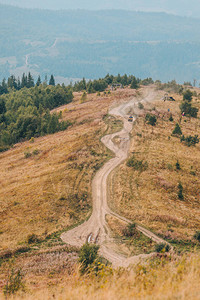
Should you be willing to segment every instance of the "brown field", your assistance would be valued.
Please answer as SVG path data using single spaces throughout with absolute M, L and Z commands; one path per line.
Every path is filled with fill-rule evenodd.
M 143 115 L 137 120 L 132 132 L 132 142 L 130 152 L 130 157 L 133 155 L 138 160 L 149 163 L 147 169 L 143 172 L 127 166 L 125 162 L 112 173 L 110 177 L 110 206 L 121 214 L 132 220 L 150 228 L 157 233 L 161 234 L 165 238 L 177 240 L 183 239 L 186 240 L 191 238 L 194 234 L 196 230 L 200 230 L 200 144 L 189 147 L 180 142 L 180 138 L 171 135 L 176 123 L 180 121 L 183 134 L 187 136 L 197 134 L 200 136 L 200 119 L 184 117 L 180 120 L 180 114 L 179 105 L 183 97 L 175 94 L 173 95 L 177 102 L 165 101 L 156 101 L 150 105 L 146 105 L 144 110 L 141 111 Z M 153 127 L 144 122 L 144 117 L 148 111 L 158 117 L 157 125 Z M 178 183 L 181 182 L 183 187 L 184 200 L 178 200 Z M 193 98 L 193 104 L 200 109 L 200 102 L 197 98 Z M 182 170 L 176 170 L 176 164 L 178 159 Z M 169 119 L 170 113 L 172 113 L 174 121 L 170 123 Z

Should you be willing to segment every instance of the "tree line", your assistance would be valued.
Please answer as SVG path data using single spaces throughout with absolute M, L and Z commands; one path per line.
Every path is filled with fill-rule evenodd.
M 17 78 L 13 75 L 12 75 L 6 80 L 5 78 L 3 79 L 0 85 L 0 95 L 4 94 L 9 93 L 9 90 L 12 89 L 19 90 L 23 88 L 31 88 L 35 86 L 40 86 L 42 83 L 41 76 L 39 75 L 36 82 L 34 82 L 34 79 L 30 72 L 29 72 L 27 76 L 24 72 L 21 78 L 19 77 Z M 45 76 L 44 84 L 49 85 L 55 86 L 55 80 L 53 74 L 52 74 L 49 81 L 47 81 L 47 76 Z
M 131 87 L 129 88 L 135 89 L 139 88 L 140 84 L 146 85 L 153 84 L 154 82 L 152 78 L 147 78 L 143 80 L 132 75 L 127 76 L 129 75 L 125 74 L 121 76 L 119 73 L 116 77 L 112 75 L 108 74 L 103 78 L 99 78 L 98 80 L 90 80 L 87 82 L 84 77 L 81 81 L 76 82 L 73 87 L 73 90 L 78 92 L 79 91 L 86 91 L 89 93 L 101 92 L 108 88 L 108 86 L 114 86 L 119 83 L 122 87 L 129 86 Z

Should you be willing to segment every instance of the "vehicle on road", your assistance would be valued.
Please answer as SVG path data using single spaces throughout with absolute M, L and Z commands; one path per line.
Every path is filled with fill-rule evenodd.
M 129 116 L 128 120 L 129 122 L 133 122 L 133 116 Z

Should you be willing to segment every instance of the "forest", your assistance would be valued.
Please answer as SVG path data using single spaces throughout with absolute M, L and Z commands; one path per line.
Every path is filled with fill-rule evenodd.
M 0 151 L 5 151 L 12 145 L 20 141 L 57 132 L 58 131 L 67 129 L 71 122 L 62 120 L 62 114 L 50 113 L 50 110 L 61 105 L 71 102 L 73 98 L 71 87 L 56 85 L 52 85 L 45 82 L 41 84 L 38 80 L 35 85 L 32 75 L 29 73 L 26 77 L 24 73 L 21 80 L 16 80 L 15 76 L 10 76 L 7 81 L 4 79 L 0 86 L 1 95 L 0 98 Z
M 130 85 L 130 88 L 134 89 L 138 88 L 140 84 L 146 85 L 151 84 L 154 82 L 151 77 L 142 80 L 132 75 L 127 76 L 127 74 L 115 76 L 108 74 L 103 78 L 88 81 L 84 78 L 73 85 L 55 84 L 55 80 L 53 75 L 49 76 L 51 80 L 47 81 L 47 75 L 43 81 L 41 80 L 41 76 L 39 75 L 35 83 L 30 71 L 27 76 L 24 72 L 21 78 L 11 75 L 6 81 L 5 77 L 0 84 L 0 152 L 7 150 L 12 145 L 18 142 L 36 137 L 54 133 L 65 129 L 72 124 L 69 119 L 68 121 L 62 121 L 62 114 L 50 113 L 50 110 L 65 104 L 70 103 L 73 99 L 73 92 L 79 92 L 84 91 L 89 94 L 98 92 L 99 93 L 105 91 L 110 86 L 120 85 L 122 87 Z

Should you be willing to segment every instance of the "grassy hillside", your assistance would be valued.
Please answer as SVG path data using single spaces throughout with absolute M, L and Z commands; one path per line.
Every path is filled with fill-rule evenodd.
M 136 122 L 132 132 L 132 141 L 129 158 L 136 163 L 131 167 L 127 166 L 127 161 L 115 170 L 110 177 L 110 204 L 112 208 L 123 214 L 128 218 L 150 228 L 164 238 L 170 241 L 180 250 L 194 248 L 196 243 L 193 237 L 196 231 L 200 229 L 200 197 L 199 193 L 200 187 L 200 163 L 199 159 L 200 153 L 200 144 L 188 147 L 185 143 L 180 141 L 180 136 L 172 135 L 176 123 L 180 122 L 180 126 L 183 134 L 187 136 L 196 134 L 200 136 L 200 122 L 199 118 L 181 117 L 179 106 L 184 96 L 176 94 L 172 94 L 176 101 L 157 101 L 151 104 L 144 104 L 144 109 L 139 109 L 141 116 Z M 149 113 L 157 117 L 157 121 L 156 126 L 152 126 L 145 122 L 145 115 Z M 200 108 L 200 104 L 199 97 L 193 97 L 193 106 Z M 180 182 L 183 187 L 183 195 L 184 199 L 179 199 L 178 195 Z M 140 160 L 145 167 L 143 168 L 137 164 Z M 177 169 L 177 162 L 179 163 L 181 169 Z M 172 115 L 173 121 L 169 120 Z M 199 94 L 199 88 L 196 93 Z
M 111 155 L 100 142 L 99 140 L 105 131 L 114 130 L 118 129 L 121 123 L 116 122 L 112 119 L 105 118 L 105 122 L 101 119 L 107 112 L 109 105 L 116 99 L 120 97 L 120 91 L 116 92 L 111 95 L 98 97 L 96 94 L 89 95 L 85 103 L 80 103 L 81 94 L 75 93 L 75 98 L 72 103 L 57 109 L 53 111 L 63 111 L 63 120 L 70 118 L 74 125 L 62 132 L 35 139 L 33 143 L 29 141 L 22 143 L 16 144 L 13 149 L 0 154 L 1 169 L 0 176 L 1 187 L 0 194 L 0 209 L 1 217 L 0 222 L 1 234 L 1 249 L 7 249 L 27 242 L 28 235 L 33 233 L 37 235 L 42 239 L 49 235 L 50 233 L 61 230 L 85 219 L 91 213 L 91 181 L 94 174 Z M 124 97 L 126 98 L 133 94 L 135 90 L 126 90 Z
M 150 228 L 170 242 L 174 247 L 175 252 L 154 254 L 148 260 L 144 260 L 128 269 L 114 269 L 109 265 L 100 264 L 98 273 L 95 268 L 88 274 L 81 276 L 79 271 L 78 256 L 78 249 L 65 245 L 60 239 L 61 232 L 81 222 L 91 214 L 91 182 L 95 173 L 112 155 L 102 144 L 99 139 L 103 134 L 119 131 L 122 125 L 121 121 L 107 115 L 108 108 L 135 95 L 135 90 L 127 89 L 114 91 L 110 94 L 89 94 L 83 102 L 81 93 L 74 93 L 74 98 L 72 102 L 61 107 L 55 108 L 54 112 L 62 112 L 64 120 L 71 120 L 74 124 L 65 131 L 42 137 L 36 138 L 33 143 L 27 142 L 16 144 L 13 149 L 0 154 L 1 171 L 0 176 L 1 189 L 0 194 L 0 235 L 1 239 L 0 252 L 0 298 L 3 297 L 3 289 L 10 280 L 12 273 L 20 270 L 22 277 L 18 280 L 22 283 L 20 291 L 11 299 L 101 299 L 199 299 L 200 260 L 199 251 L 200 244 L 193 237 L 194 233 L 200 229 L 199 218 L 199 181 L 199 159 L 200 144 L 188 147 L 178 136 L 172 135 L 175 125 L 178 121 L 184 136 L 199 134 L 199 113 L 197 118 L 181 117 L 179 106 L 182 101 L 182 95 L 171 93 L 176 102 L 157 100 L 153 103 L 138 106 L 137 111 L 140 115 L 135 124 L 131 134 L 132 140 L 130 155 L 133 167 L 127 166 L 127 160 L 111 174 L 109 185 L 110 207 L 121 214 L 138 223 Z M 128 254 L 148 253 L 154 250 L 155 244 L 149 239 L 141 236 L 122 240 L 124 223 L 111 216 L 107 216 L 107 221 L 113 233 L 113 237 L 118 238 L 121 249 Z M 193 89 L 194 95 L 192 102 L 193 107 L 200 108 L 199 89 Z M 151 126 L 145 118 L 147 113 L 157 117 L 156 126 Z M 181 181 L 184 199 L 178 199 L 178 185 Z M 157 99 L 165 93 L 159 91 L 155 93 Z M 143 88 L 136 95 L 142 95 Z M 180 168 L 176 167 L 178 160 Z M 26 152 L 30 153 L 28 158 Z

